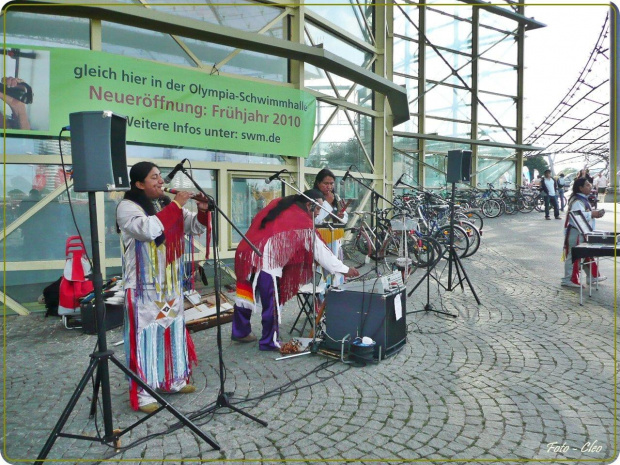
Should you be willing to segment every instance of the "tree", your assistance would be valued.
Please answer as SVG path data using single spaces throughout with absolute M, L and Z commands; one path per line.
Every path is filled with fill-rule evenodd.
M 532 177 L 535 169 L 542 175 L 545 170 L 549 169 L 548 162 L 541 156 L 536 156 L 534 157 L 530 157 L 525 160 L 524 164 L 529 170 Z M 531 178 L 530 181 L 534 181 Z

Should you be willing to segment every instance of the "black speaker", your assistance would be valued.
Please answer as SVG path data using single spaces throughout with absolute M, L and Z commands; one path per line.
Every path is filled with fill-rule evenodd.
M 357 337 L 368 336 L 376 342 L 374 358 L 381 359 L 392 356 L 405 346 L 407 333 L 406 318 L 406 298 L 405 289 L 387 294 L 380 294 L 332 289 L 326 295 L 325 323 L 327 336 L 323 342 L 323 347 L 330 350 L 341 351 L 341 341 L 346 335 L 350 335 L 350 342 Z M 400 306 L 400 318 L 397 318 L 395 305 L 398 298 Z
M 105 306 L 104 321 L 105 331 L 116 328 L 123 325 L 124 321 L 124 305 L 107 304 L 106 302 Z M 81 313 L 82 331 L 87 334 L 97 334 L 97 325 L 95 308 L 95 304 L 94 300 L 88 303 L 80 305 Z
M 448 152 L 448 161 L 446 177 L 446 181 L 449 183 L 468 182 L 471 178 L 471 166 L 472 152 L 467 150 L 452 150 Z
M 109 111 L 91 111 L 70 113 L 71 147 L 72 151 L 74 192 L 102 192 L 122 190 L 128 190 L 130 186 L 126 158 L 126 130 L 127 122 L 126 118 L 115 114 Z

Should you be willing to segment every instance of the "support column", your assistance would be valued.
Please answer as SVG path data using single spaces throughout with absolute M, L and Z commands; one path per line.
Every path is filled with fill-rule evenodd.
M 393 183 L 393 162 L 391 137 L 387 136 L 392 133 L 392 121 L 391 114 L 388 110 L 389 106 L 384 95 L 374 92 L 374 109 L 381 115 L 373 118 L 374 145 L 373 149 L 374 155 L 373 160 L 374 174 L 379 176 L 377 190 L 388 199 L 392 197 L 392 189 L 387 187 Z M 393 5 L 378 3 L 374 5 L 375 33 L 377 53 L 377 58 L 375 64 L 375 72 L 381 76 L 392 79 L 392 34 L 389 30 L 393 23 L 392 19 Z
M 418 126 L 417 130 L 419 134 L 425 134 L 425 101 L 426 79 L 426 61 L 425 57 L 426 45 L 422 35 L 426 33 L 426 7 L 422 5 L 419 9 L 419 28 L 420 32 L 418 44 L 419 48 L 418 56 L 419 60 L 418 85 Z M 424 139 L 418 139 L 419 158 L 418 163 L 418 183 L 420 187 L 424 187 L 426 183 L 425 177 L 426 149 L 426 143 Z
M 480 8 L 474 5 L 472 8 L 472 73 L 471 96 L 471 139 L 475 140 L 479 138 L 478 131 L 478 123 L 479 119 L 478 112 L 479 105 L 478 101 L 479 81 L 479 59 L 480 53 L 479 48 Z M 471 146 L 472 155 L 471 166 L 472 177 L 471 175 L 470 185 L 474 187 L 477 186 L 478 156 L 478 145 L 475 144 Z
M 289 33 L 291 42 L 296 43 L 304 44 L 305 7 L 302 0 L 296 0 L 293 4 L 294 12 L 290 17 L 290 29 Z M 289 60 L 290 71 L 289 76 L 290 81 L 297 89 L 304 90 L 304 62 L 296 60 Z M 297 175 L 296 182 L 298 186 L 304 186 L 305 168 L 305 158 L 298 157 L 296 160 Z
M 618 54 L 620 49 L 619 42 L 620 35 L 617 31 L 618 19 L 620 12 L 617 5 L 610 3 L 610 47 L 611 51 L 610 60 L 610 144 L 609 167 L 609 183 L 604 200 L 604 202 L 613 202 L 617 200 L 616 193 L 620 184 L 617 174 L 620 168 L 618 159 L 619 157 L 618 142 L 620 139 L 620 128 L 618 124 L 618 113 L 620 110 L 620 102 L 618 102 L 618 97 L 617 80 L 620 75 L 620 64 L 618 58 Z
M 517 119 L 516 144 L 523 144 L 524 105 L 524 80 L 525 64 L 524 57 L 525 35 L 525 25 L 520 22 L 518 28 L 517 42 L 518 46 L 517 54 L 517 99 L 516 103 L 517 107 Z M 515 185 L 522 185 L 523 161 L 523 150 L 519 148 L 516 152 L 516 174 Z M 525 16 L 525 9 L 524 5 L 518 5 L 518 13 Z

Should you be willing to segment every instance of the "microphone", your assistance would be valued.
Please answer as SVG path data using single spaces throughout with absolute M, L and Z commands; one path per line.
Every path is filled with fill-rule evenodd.
M 354 165 L 350 165 L 350 166 L 344 176 L 340 182 L 341 185 L 344 186 L 345 182 L 348 177 L 350 177 L 350 172 Z
M 164 183 L 167 183 L 166 184 L 170 183 L 177 173 L 179 171 L 182 169 L 184 164 L 187 160 L 187 158 L 185 158 L 173 168 L 173 169 L 164 179 Z
M 405 175 L 405 173 L 403 173 L 396 182 L 395 184 L 394 182 L 394 186 L 398 185 L 402 180 L 402 179 Z
M 270 182 L 277 178 L 284 172 L 289 172 L 287 171 L 289 170 L 285 169 L 280 170 L 280 171 L 265 179 L 265 183 L 268 184 L 272 183 Z

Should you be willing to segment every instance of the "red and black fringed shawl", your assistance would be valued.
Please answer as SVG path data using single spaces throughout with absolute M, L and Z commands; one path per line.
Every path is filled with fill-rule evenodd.
M 300 207 L 295 204 L 280 213 L 276 219 L 267 223 L 263 229 L 259 229 L 263 219 L 282 199 L 275 199 L 266 207 L 257 214 L 246 234 L 247 238 L 263 253 L 267 241 L 271 239 L 271 262 L 263 264 L 264 257 L 258 257 L 244 240 L 240 242 L 235 255 L 235 271 L 238 286 L 251 286 L 248 280 L 251 274 L 264 268 L 283 268 L 283 273 L 279 284 L 280 292 L 281 306 L 296 294 L 300 285 L 309 281 L 312 276 L 312 217 Z

